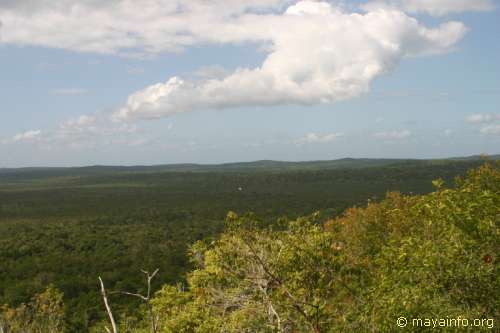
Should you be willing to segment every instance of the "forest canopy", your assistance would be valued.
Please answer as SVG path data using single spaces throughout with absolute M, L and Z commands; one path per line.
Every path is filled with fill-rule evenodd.
M 397 318 L 469 318 L 468 327 L 460 327 L 465 331 L 491 331 L 492 325 L 498 325 L 500 274 L 498 267 L 500 210 L 500 163 L 484 163 L 448 187 L 442 179 L 433 180 L 434 192 L 416 195 L 391 192 L 382 200 L 350 208 L 340 215 L 331 217 L 319 211 L 299 218 L 280 218 L 271 223 L 255 214 L 228 212 L 220 235 L 197 240 L 189 248 L 189 268 L 184 281 L 153 285 L 155 292 L 148 304 L 136 302 L 124 295 L 114 295 L 110 298 L 111 308 L 116 303 L 129 303 L 136 311 L 131 312 L 122 307 L 115 308 L 119 332 L 151 332 L 151 318 L 157 332 L 169 333 L 186 332 L 398 332 Z M 54 328 L 50 332 L 72 332 L 63 322 L 62 293 L 50 285 L 45 292 L 35 295 L 31 302 L 2 307 L 1 323 L 13 332 L 39 332 L 48 330 L 38 328 L 15 329 L 22 324 Z M 101 299 L 97 305 L 104 316 L 89 328 L 89 332 L 102 332 L 110 326 L 105 317 L 105 309 Z M 109 291 L 127 289 L 133 285 L 114 284 Z M 439 328 L 445 332 L 456 332 L 457 325 Z M 412 331 L 425 331 L 425 327 L 413 327 Z M 147 305 L 151 306 L 153 317 L 149 314 Z M 474 319 L 482 319 L 480 327 Z M 95 276 L 96 292 L 99 287 Z M 135 268 L 140 279 L 139 267 Z

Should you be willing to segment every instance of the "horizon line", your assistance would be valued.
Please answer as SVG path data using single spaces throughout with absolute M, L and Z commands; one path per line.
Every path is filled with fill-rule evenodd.
M 346 157 L 331 159 L 298 160 L 282 160 L 264 159 L 245 161 L 234 161 L 230 162 L 208 163 L 183 162 L 173 163 L 143 164 L 92 164 L 82 165 L 60 166 L 30 166 L 8 167 L 0 166 L 0 170 L 33 169 L 69 169 L 101 167 L 102 168 L 111 167 L 120 168 L 149 167 L 183 166 L 219 166 L 239 164 L 250 164 L 262 162 L 287 163 L 311 163 L 332 162 L 346 160 L 369 160 L 420 161 L 426 161 L 462 159 L 475 159 L 479 160 L 483 158 L 487 159 L 492 157 L 495 159 L 500 159 L 500 152 L 495 154 L 489 154 L 483 153 L 471 155 L 461 156 L 434 157 L 432 158 L 384 157 Z

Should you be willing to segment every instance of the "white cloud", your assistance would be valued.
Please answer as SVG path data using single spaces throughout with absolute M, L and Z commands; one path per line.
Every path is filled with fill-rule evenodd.
M 97 116 L 83 115 L 74 120 L 71 120 L 66 123 L 67 126 L 87 126 L 95 124 L 97 121 Z
M 208 42 L 237 42 L 247 40 L 255 37 L 254 29 L 248 32 L 235 25 L 242 15 L 254 12 L 267 12 L 279 8 L 290 0 L 192 0 L 188 1 L 178 0 L 108 0 L 104 1 L 90 0 L 83 1 L 79 0 L 2 0 L 0 4 L 0 19 L 2 23 L 1 38 L 2 42 L 23 45 L 34 45 L 68 49 L 76 51 L 135 56 L 143 56 L 168 51 L 178 51 L 188 46 Z
M 500 121 L 500 114 L 475 114 L 468 116 L 465 118 L 466 122 L 473 124 L 479 124 L 490 123 L 496 121 Z
M 480 133 L 487 135 L 500 135 L 500 124 L 496 124 L 492 125 L 489 125 L 485 126 L 480 129 Z
M 412 136 L 412 132 L 408 130 L 401 130 L 399 131 L 395 130 L 397 131 L 382 132 L 378 132 L 374 134 L 374 137 L 385 140 L 399 140 L 406 139 Z
M 58 128 L 50 133 L 47 133 L 51 140 L 60 141 L 83 141 L 87 139 L 94 139 L 100 137 L 111 136 L 119 134 L 135 134 L 138 130 L 137 125 L 122 123 L 118 123 L 112 122 L 106 114 L 96 114 L 94 115 L 83 115 L 75 119 L 70 120 L 60 124 Z
M 288 8 L 283 15 L 273 14 L 260 15 L 248 14 L 240 17 L 238 24 L 232 26 L 230 36 L 248 39 L 266 40 L 271 42 L 270 52 L 260 67 L 252 69 L 241 68 L 223 78 L 210 77 L 195 81 L 185 80 L 179 77 L 172 77 L 165 82 L 152 85 L 130 95 L 126 104 L 114 116 L 119 119 L 166 117 L 175 113 L 205 109 L 220 109 L 244 106 L 261 106 L 285 104 L 299 104 L 306 105 L 335 102 L 355 97 L 369 90 L 370 83 L 377 77 L 394 69 L 404 57 L 442 53 L 449 51 L 462 37 L 467 29 L 460 22 L 447 22 L 431 30 L 421 25 L 414 19 L 399 11 L 378 11 L 362 14 L 345 12 L 329 3 L 302 1 Z
M 12 138 L 11 142 L 31 141 L 34 141 L 38 139 L 42 133 L 42 131 L 40 130 L 30 130 L 16 135 Z
M 3 144 L 11 144 L 19 142 L 34 142 L 43 143 L 43 147 L 49 149 L 52 147 L 63 147 L 78 148 L 93 147 L 99 143 L 112 143 L 116 140 L 125 138 L 129 142 L 135 142 L 146 139 L 137 137 L 140 133 L 136 125 L 132 124 L 112 122 L 106 114 L 97 114 L 93 115 L 83 115 L 77 118 L 66 121 L 60 124 L 54 129 L 45 131 L 37 130 L 29 131 L 15 135 L 12 139 L 2 141 Z
M 485 135 L 500 135 L 500 114 L 488 113 L 483 114 L 473 114 L 465 118 L 465 121 L 471 124 L 480 125 L 479 132 Z
M 50 91 L 51 94 L 54 95 L 60 95 L 69 96 L 78 95 L 82 95 L 87 93 L 87 91 L 86 89 L 74 88 L 63 88 L 61 89 L 55 89 Z
M 251 42 L 265 47 L 268 56 L 258 68 L 239 68 L 230 74 L 217 68 L 201 71 L 195 80 L 172 77 L 161 83 L 153 84 L 130 95 L 125 105 L 114 113 L 113 118 L 124 120 L 165 117 L 179 112 L 240 107 L 295 104 L 308 105 L 334 102 L 355 97 L 368 91 L 373 80 L 383 74 L 393 71 L 405 57 L 439 54 L 451 51 L 467 31 L 463 23 L 453 21 L 447 22 L 429 29 L 399 9 L 375 10 L 362 13 L 347 11 L 345 7 L 318 1 L 267 0 L 190 0 L 114 0 L 106 1 L 88 0 L 84 1 L 70 0 L 53 1 L 45 0 L 5 0 L 0 2 L 1 43 L 61 48 L 75 51 L 148 57 L 159 53 L 180 51 L 189 46 L 214 43 L 218 44 Z M 53 94 L 74 94 L 85 93 L 82 89 L 56 89 Z
M 361 6 L 366 10 L 389 9 L 399 9 L 411 13 L 424 13 L 436 16 L 441 16 L 453 13 L 457 13 L 473 11 L 489 11 L 494 9 L 495 5 L 493 0 L 373 0 Z
M 91 131 L 95 132 L 98 127 L 96 126 L 97 122 L 97 116 L 83 115 L 77 118 L 67 121 L 61 124 L 58 129 L 59 133 L 79 133 Z
M 343 137 L 345 135 L 342 133 L 332 133 L 326 134 L 308 133 L 305 137 L 297 141 L 297 143 L 329 143 L 335 141 L 339 138 Z

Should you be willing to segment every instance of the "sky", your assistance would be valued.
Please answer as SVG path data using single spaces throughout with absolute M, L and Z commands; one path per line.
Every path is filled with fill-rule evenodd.
M 0 167 L 111 165 L 140 165 L 182 163 L 219 163 L 268 159 L 293 161 L 334 159 L 347 157 L 394 158 L 437 158 L 500 153 L 500 15 L 497 0 L 382 0 L 342 1 L 242 0 L 108 0 L 1 0 L 0 8 Z

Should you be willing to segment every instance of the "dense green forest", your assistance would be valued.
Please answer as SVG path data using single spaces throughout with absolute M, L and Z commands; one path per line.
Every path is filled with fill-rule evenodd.
M 41 332 L 104 332 L 107 318 L 99 288 L 98 275 L 105 281 L 114 314 L 122 332 L 149 332 L 150 319 L 142 300 L 112 291 L 146 292 L 142 270 L 160 270 L 152 282 L 152 289 L 157 292 L 151 301 L 159 332 L 388 332 L 396 330 L 394 315 L 444 317 L 457 315 L 498 320 L 499 280 L 498 276 L 500 184 L 498 163 L 478 168 L 483 162 L 477 159 L 426 161 L 398 160 L 347 160 L 342 161 L 281 164 L 277 162 L 203 167 L 190 165 L 170 167 L 30 169 L 0 171 L 0 305 L 4 303 L 1 320 L 20 332 L 40 332 L 29 325 L 44 325 Z M 455 178 L 466 174 L 470 168 L 474 171 L 454 185 Z

